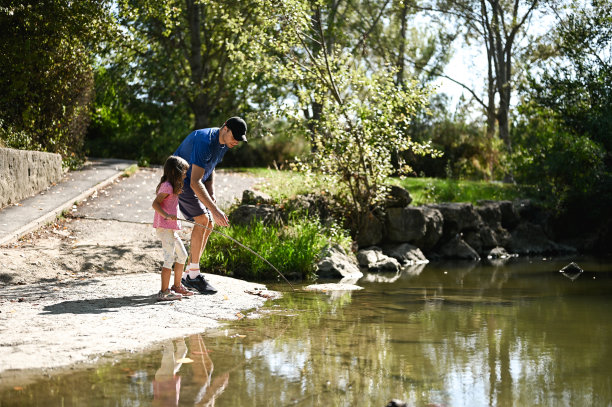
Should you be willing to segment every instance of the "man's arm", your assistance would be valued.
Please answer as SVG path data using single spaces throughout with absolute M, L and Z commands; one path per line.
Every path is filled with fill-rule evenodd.
M 192 168 L 190 186 L 198 198 L 210 211 L 216 224 L 223 226 L 228 226 L 229 224 L 226 216 L 217 206 L 209 194 L 207 189 L 202 182 L 202 178 L 205 172 L 203 168 L 192 163 Z
M 204 182 L 204 185 L 210 197 L 211 197 L 212 201 L 216 203 L 216 198 L 215 194 L 214 181 L 215 171 L 213 170 L 210 175 L 208 179 Z

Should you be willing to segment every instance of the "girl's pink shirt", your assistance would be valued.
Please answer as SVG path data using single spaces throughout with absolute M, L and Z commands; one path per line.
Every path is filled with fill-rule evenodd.
M 173 186 L 168 182 L 163 182 L 160 186 L 158 193 L 165 193 L 169 195 L 161 202 L 161 206 L 164 211 L 170 215 L 174 215 L 177 216 L 178 212 L 178 195 L 173 193 Z M 180 221 L 171 220 L 171 219 L 166 220 L 155 210 L 153 227 L 176 230 L 181 230 L 181 225 Z

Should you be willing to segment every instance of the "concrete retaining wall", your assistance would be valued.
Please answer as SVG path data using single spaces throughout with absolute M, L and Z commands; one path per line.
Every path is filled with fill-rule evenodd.
M 17 150 L 6 148 L 0 148 L 0 208 L 17 202 L 23 199 L 31 196 L 45 189 L 62 178 L 63 173 L 61 156 L 57 154 L 34 151 Z

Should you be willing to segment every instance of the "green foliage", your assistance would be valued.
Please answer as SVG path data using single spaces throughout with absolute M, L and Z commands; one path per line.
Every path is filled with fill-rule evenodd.
M 589 5 L 574 6 L 567 18 L 561 20 L 552 35 L 554 45 L 559 51 L 559 56 L 547 62 L 540 78 L 530 77 L 528 88 L 524 89 L 526 96 L 520 108 L 520 115 L 514 134 L 518 148 L 513 158 L 517 180 L 537 185 L 557 207 L 561 208 L 570 201 L 598 200 L 609 199 L 610 194 L 605 192 L 612 176 L 612 56 L 609 49 L 612 42 L 612 4 L 604 1 L 594 1 Z
M 443 154 L 433 156 L 404 153 L 406 161 L 411 163 L 413 174 L 422 177 L 428 177 L 464 179 L 494 179 L 500 176 L 501 171 L 495 171 L 499 164 L 499 152 L 502 148 L 498 139 L 491 139 L 486 136 L 486 129 L 480 119 L 473 119 L 474 114 L 466 100 L 461 99 L 454 112 L 450 112 L 448 107 L 449 103 L 448 98 L 443 94 L 432 95 L 429 109 L 419 111 L 416 116 L 409 131 L 413 139 L 420 142 L 431 141 L 431 146 Z
M 480 200 L 511 200 L 532 195 L 531 191 L 516 185 L 498 182 L 476 181 L 462 181 L 450 179 L 422 178 L 415 178 L 407 177 L 402 179 L 396 178 L 390 179 L 390 183 L 401 186 L 409 191 L 413 200 L 411 205 L 419 205 L 431 203 L 452 202 L 470 202 L 475 204 Z
M 73 154 L 80 155 L 84 136 L 89 120 L 89 109 L 93 94 L 93 78 L 91 66 L 95 52 L 100 49 L 100 43 L 109 36 L 113 26 L 108 10 L 109 4 L 104 1 L 85 0 L 76 2 L 65 2 L 50 0 L 35 1 L 5 1 L 0 11 L 0 77 L 0 115 L 2 131 L 0 135 L 8 147 L 34 149 L 60 153 L 65 157 Z
M 521 109 L 525 121 L 518 122 L 514 130 L 516 143 L 515 151 L 513 157 L 514 172 L 518 182 L 529 185 L 536 185 L 540 193 L 557 206 L 566 201 L 569 197 L 588 194 L 601 180 L 604 169 L 604 162 L 605 152 L 601 146 L 586 136 L 578 135 L 568 130 L 555 114 L 546 109 L 523 105 Z
M 304 111 L 316 105 L 318 114 L 309 121 L 303 122 L 305 128 L 311 131 L 311 154 L 294 165 L 295 169 L 307 173 L 316 172 L 323 175 L 329 184 L 341 186 L 341 192 L 346 193 L 347 216 L 355 229 L 359 227 L 363 218 L 384 195 L 385 189 L 384 181 L 394 170 L 391 160 L 392 153 L 411 150 L 422 154 L 431 152 L 427 145 L 415 143 L 410 139 L 407 130 L 417 109 L 425 104 L 428 93 L 414 81 L 407 81 L 400 87 L 394 83 L 394 71 L 384 68 L 374 72 L 370 71 L 342 47 L 328 47 L 330 41 L 322 27 L 324 14 L 319 4 L 309 4 L 296 1 L 279 2 L 279 7 L 283 12 L 278 21 L 286 35 L 276 40 L 276 48 L 283 51 L 284 64 L 277 66 L 278 76 L 295 85 L 297 89 L 297 101 L 294 106 L 293 118 L 300 120 Z M 400 161 L 400 172 L 409 171 L 409 166 Z M 313 18 L 317 22 L 311 27 Z
M 338 243 L 349 249 L 351 240 L 336 226 L 323 226 L 315 219 L 292 216 L 288 225 L 280 228 L 265 225 L 261 222 L 255 221 L 249 226 L 232 226 L 220 230 L 253 250 L 265 258 L 289 279 L 315 279 L 314 268 L 318 256 L 324 246 L 330 242 Z M 275 280 L 279 276 L 272 268 L 252 253 L 226 238 L 216 233 L 212 233 L 200 262 L 202 269 L 211 272 L 252 280 Z
M 89 155 L 97 157 L 113 157 L 137 160 L 139 165 L 162 164 L 190 131 L 189 114 L 184 106 L 162 105 L 137 96 L 138 87 L 128 82 L 129 76 L 121 65 L 105 68 L 99 67 L 96 72 L 96 98 L 90 126 L 88 132 L 85 145 Z

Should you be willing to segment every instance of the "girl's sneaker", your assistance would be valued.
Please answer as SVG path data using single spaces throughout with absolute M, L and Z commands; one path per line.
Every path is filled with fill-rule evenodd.
M 178 294 L 182 295 L 183 297 L 187 297 L 192 296 L 195 294 L 194 292 L 189 290 L 184 286 L 182 284 L 179 286 L 178 287 L 173 285 L 171 288 L 171 290 Z
M 174 292 L 169 289 L 163 291 L 160 290 L 157 295 L 157 301 L 168 301 L 179 300 L 183 297 L 181 294 L 177 293 Z

